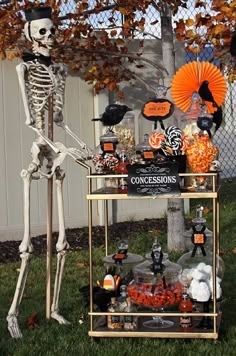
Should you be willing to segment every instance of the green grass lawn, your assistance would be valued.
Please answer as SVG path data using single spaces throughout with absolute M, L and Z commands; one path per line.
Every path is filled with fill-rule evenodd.
M 23 339 L 12 339 L 7 329 L 6 316 L 11 303 L 11 299 L 14 293 L 20 263 L 9 263 L 5 265 L 0 265 L 0 356 L 60 355 L 105 356 L 118 355 L 122 356 L 129 355 L 141 356 L 150 354 L 155 355 L 184 355 L 188 356 L 209 355 L 236 355 L 236 254 L 232 252 L 236 245 L 236 226 L 235 222 L 236 210 L 236 179 L 231 183 L 222 181 L 220 218 L 221 224 L 221 247 L 225 264 L 225 272 L 222 284 L 224 298 L 222 303 L 223 315 L 220 330 L 220 335 L 218 341 L 199 339 L 170 339 L 128 338 L 105 338 L 93 339 L 88 337 L 89 321 L 87 315 L 87 309 L 78 288 L 88 284 L 89 279 L 88 260 L 88 251 L 70 252 L 67 257 L 60 301 L 62 315 L 71 321 L 71 325 L 62 326 L 53 320 L 47 320 L 45 316 L 45 293 L 46 261 L 45 256 L 33 259 L 25 290 L 25 296 L 22 301 L 18 320 L 23 334 Z M 150 249 L 150 233 L 129 237 L 129 252 L 143 254 Z M 101 260 L 104 255 L 103 247 L 94 249 L 96 278 L 102 278 L 104 270 Z M 34 312 L 38 313 L 39 327 L 32 330 L 27 329 L 26 319 Z M 211 230 L 211 213 L 207 214 L 208 226 Z M 85 314 L 85 322 L 81 325 L 79 321 L 81 314 Z M 211 209 L 211 201 L 205 200 L 203 204 Z M 170 255 L 172 260 L 176 260 L 180 254 L 176 253 Z M 55 257 L 53 257 L 53 268 L 55 272 Z

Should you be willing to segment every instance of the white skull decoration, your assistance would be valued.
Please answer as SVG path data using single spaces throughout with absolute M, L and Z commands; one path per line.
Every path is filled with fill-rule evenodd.
M 24 27 L 24 32 L 27 39 L 33 43 L 33 47 L 32 49 L 35 55 L 40 54 L 44 56 L 50 56 L 50 52 L 54 43 L 55 35 L 55 28 L 53 23 L 51 19 L 47 18 L 43 18 L 43 19 L 34 20 L 26 23 Z

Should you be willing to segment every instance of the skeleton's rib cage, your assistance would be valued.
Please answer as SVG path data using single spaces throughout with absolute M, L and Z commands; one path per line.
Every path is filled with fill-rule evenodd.
M 38 114 L 41 113 L 48 109 L 48 98 L 53 94 L 54 104 L 54 112 L 58 113 L 62 111 L 64 103 L 64 97 L 65 81 L 66 71 L 61 68 L 60 73 L 58 72 L 59 66 L 57 65 L 52 65 L 49 67 L 45 66 L 45 65 L 32 62 L 23 63 L 27 68 L 25 79 L 26 94 L 31 118 L 34 123 Z

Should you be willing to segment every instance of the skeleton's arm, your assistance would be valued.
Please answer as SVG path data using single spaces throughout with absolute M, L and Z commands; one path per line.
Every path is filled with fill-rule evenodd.
M 60 127 L 69 135 L 79 144 L 80 148 L 81 149 L 77 150 L 79 152 L 82 154 L 83 151 L 83 155 L 88 159 L 91 157 L 92 153 L 91 149 L 74 133 L 71 130 L 64 122 L 64 121 L 53 121 Z M 76 152 L 76 148 L 75 150 Z
M 28 126 L 34 123 L 31 117 L 29 108 L 27 95 L 26 93 L 25 80 L 25 76 L 27 69 L 28 71 L 27 64 L 23 63 L 20 63 L 20 64 L 16 66 L 17 75 L 18 75 L 19 84 L 21 92 L 24 108 L 26 116 L 26 120 L 25 122 Z
M 56 125 L 60 127 L 69 135 L 79 144 L 79 149 L 69 149 L 70 151 L 74 150 L 73 153 L 78 155 L 83 159 L 87 159 L 91 157 L 92 152 L 82 140 L 64 123 L 63 118 L 62 110 L 64 105 L 65 85 L 66 75 L 67 77 L 68 72 L 67 67 L 61 64 L 54 64 L 53 66 L 53 70 L 56 75 L 57 79 L 56 94 L 55 92 L 54 99 L 54 121 Z

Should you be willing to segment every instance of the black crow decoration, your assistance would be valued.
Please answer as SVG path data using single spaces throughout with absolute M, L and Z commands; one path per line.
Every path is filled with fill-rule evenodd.
M 230 52 L 233 57 L 236 57 L 236 32 L 235 32 L 232 37 L 231 40 L 230 48 Z
M 109 304 L 110 304 L 111 300 L 112 297 L 116 296 L 115 292 L 114 291 L 110 291 L 100 287 L 96 286 L 94 286 L 93 289 L 93 303 L 98 307 L 100 311 L 106 311 Z M 82 287 L 79 289 L 80 292 L 83 296 L 85 302 L 86 308 L 89 304 L 90 298 L 90 287 L 91 286 L 87 285 Z
M 209 82 L 206 80 L 204 80 L 199 88 L 198 92 L 201 98 L 205 101 L 207 101 L 213 103 L 213 107 L 214 106 L 218 108 L 220 107 L 218 105 L 215 101 L 211 91 L 210 90 L 208 84 L 209 86 Z
M 215 124 L 215 133 L 221 125 L 223 119 L 223 115 L 222 108 L 220 107 L 211 115 L 213 115 L 213 119 L 212 120 Z
M 131 109 L 125 105 L 116 104 L 112 104 L 107 106 L 104 113 L 103 113 L 101 118 L 96 118 L 91 120 L 94 121 L 100 121 L 102 122 L 104 126 L 113 126 L 119 124 L 122 120 L 127 111 L 132 111 L 132 109 Z

